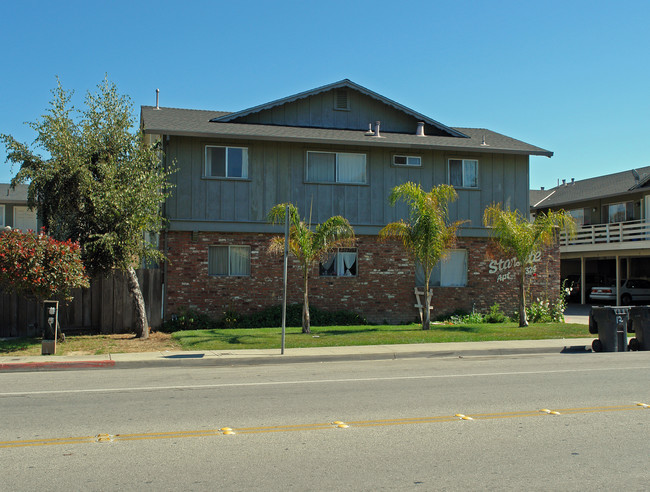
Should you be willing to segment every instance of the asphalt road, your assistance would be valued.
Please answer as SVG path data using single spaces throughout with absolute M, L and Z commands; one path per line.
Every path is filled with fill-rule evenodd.
M 650 479 L 650 409 L 637 404 L 650 402 L 650 353 L 633 353 L 544 355 L 509 357 L 475 357 L 198 368 L 109 369 L 84 371 L 0 373 L 0 455 L 3 463 L 1 490 L 209 490 L 585 490 L 648 490 Z

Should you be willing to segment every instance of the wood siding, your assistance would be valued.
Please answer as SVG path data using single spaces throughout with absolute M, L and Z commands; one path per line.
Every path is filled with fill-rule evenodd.
M 408 181 L 419 183 L 426 189 L 447 182 L 447 163 L 449 158 L 477 159 L 479 163 L 479 187 L 475 189 L 458 189 L 459 198 L 450 208 L 451 220 L 468 220 L 467 228 L 482 228 L 483 209 L 493 203 L 501 203 L 526 215 L 529 207 L 528 196 L 529 183 L 528 156 L 509 154 L 407 150 L 365 147 L 314 145 L 252 141 L 240 141 L 234 142 L 172 136 L 166 144 L 166 154 L 169 161 L 174 162 L 178 170 L 171 178 L 176 186 L 166 205 L 166 215 L 172 221 L 194 221 L 191 229 L 202 230 L 201 223 L 210 222 L 240 223 L 246 231 L 255 232 L 266 222 L 265 216 L 273 205 L 288 201 L 297 205 L 303 215 L 308 215 L 311 207 L 314 221 L 321 222 L 333 215 L 340 214 L 347 218 L 353 226 L 368 226 L 379 227 L 405 216 L 406 206 L 391 207 L 386 199 L 395 185 Z M 367 154 L 367 185 L 358 185 L 305 183 L 306 153 L 310 151 L 357 152 Z M 248 180 L 204 178 L 205 145 L 248 146 L 249 156 Z M 422 156 L 422 166 L 418 168 L 396 167 L 391 164 L 394 153 Z
M 381 129 L 386 132 L 409 133 L 415 134 L 418 120 L 414 117 L 404 112 L 352 89 L 348 89 L 349 110 L 334 110 L 336 90 L 317 94 L 307 98 L 301 99 L 239 118 L 235 121 L 246 123 L 325 128 L 363 130 L 368 129 L 369 122 L 374 125 L 376 121 L 381 121 Z M 426 124 L 425 131 L 431 135 L 438 134 L 442 135 L 445 133 Z
M 78 289 L 73 292 L 74 299 L 68 306 L 60 302 L 59 322 L 65 334 L 77 331 L 89 331 L 95 333 L 127 333 L 132 331 L 131 326 L 135 317 L 135 310 L 128 289 L 125 275 L 119 272 L 107 277 L 94 278 L 89 289 Z M 14 294 L 0 294 L 0 337 L 13 337 L 40 336 L 42 329 L 35 326 L 41 323 L 42 304 Z M 150 327 L 157 328 L 161 325 L 162 281 L 162 271 L 158 269 L 142 269 L 137 272 L 147 311 Z

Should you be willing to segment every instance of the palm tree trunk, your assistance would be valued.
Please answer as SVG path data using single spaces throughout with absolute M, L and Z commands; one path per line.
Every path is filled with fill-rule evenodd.
M 308 268 L 304 268 L 304 297 L 303 301 L 302 322 L 302 333 L 311 333 L 310 328 L 309 300 L 308 297 Z
M 137 338 L 146 339 L 149 337 L 149 328 L 144 299 L 139 284 L 135 269 L 130 268 L 126 271 L 127 277 L 128 289 L 133 300 L 136 313 L 135 326 L 134 326 Z
M 520 282 L 519 317 L 519 327 L 524 327 L 528 326 L 526 311 L 525 294 L 525 267 L 522 261 L 522 268 L 520 274 Z
M 431 299 L 429 295 L 429 280 L 428 276 L 425 280 L 425 315 L 423 319 L 423 323 L 422 328 L 424 330 L 430 330 L 430 307 Z M 429 274 L 432 272 L 425 272 L 425 275 Z

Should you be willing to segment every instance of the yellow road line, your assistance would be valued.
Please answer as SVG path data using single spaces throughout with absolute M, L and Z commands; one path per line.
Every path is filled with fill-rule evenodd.
M 644 407 L 636 405 L 620 405 L 615 406 L 589 407 L 554 409 L 559 414 L 550 416 L 546 411 L 534 410 L 497 413 L 445 415 L 391 419 L 345 421 L 345 425 L 352 427 L 371 427 L 405 425 L 450 422 L 459 420 L 458 415 L 469 417 L 473 420 L 487 420 L 526 417 L 562 418 L 562 415 L 588 414 L 621 411 L 644 410 Z M 30 440 L 0 441 L 0 448 L 7 448 L 92 443 L 104 444 L 110 442 L 142 440 L 171 439 L 193 437 L 207 437 L 224 435 L 223 428 L 213 429 L 144 433 L 120 434 L 111 435 L 107 434 L 99 434 L 92 436 L 87 436 Z M 339 429 L 335 422 L 290 425 L 282 426 L 264 426 L 237 428 L 231 428 L 235 434 L 251 434 Z

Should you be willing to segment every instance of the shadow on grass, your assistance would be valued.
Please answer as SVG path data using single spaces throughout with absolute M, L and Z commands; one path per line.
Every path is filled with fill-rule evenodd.
M 15 338 L 17 339 L 0 340 L 0 354 L 9 353 L 22 350 L 25 350 L 37 345 L 40 345 L 41 343 L 40 339 L 30 338 Z
M 446 325 L 442 326 L 431 327 L 431 331 L 459 332 L 472 333 L 477 333 L 481 331 L 479 327 L 475 326 L 457 325 Z
M 359 334 L 376 332 L 380 331 L 375 328 L 348 330 L 343 329 L 339 330 L 333 330 L 321 329 L 317 327 L 313 327 L 312 334 L 317 335 L 338 335 L 355 334 Z

